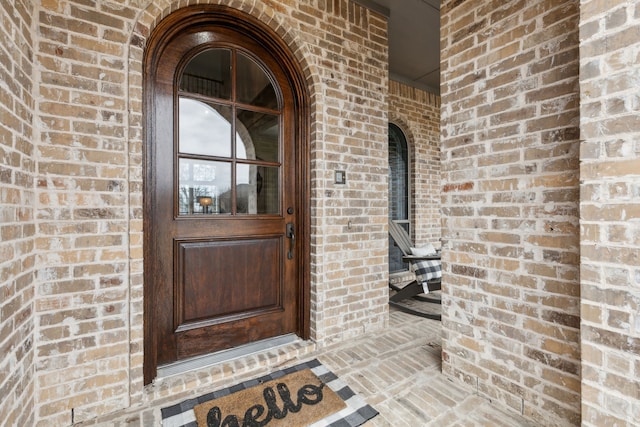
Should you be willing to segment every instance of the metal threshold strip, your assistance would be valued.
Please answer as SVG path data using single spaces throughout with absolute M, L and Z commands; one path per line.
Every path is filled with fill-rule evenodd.
M 288 334 L 282 336 L 259 341 L 230 349 L 210 354 L 195 357 L 185 360 L 161 366 L 158 369 L 158 378 L 164 378 L 214 365 L 225 362 L 252 354 L 261 352 L 292 343 L 298 341 L 299 337 L 294 334 Z

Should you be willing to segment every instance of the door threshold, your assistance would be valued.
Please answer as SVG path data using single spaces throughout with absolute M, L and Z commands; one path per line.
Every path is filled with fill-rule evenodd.
M 256 353 L 293 343 L 299 340 L 298 336 L 294 334 L 288 334 L 281 336 L 258 341 L 241 346 L 205 355 L 199 356 L 165 365 L 158 367 L 157 374 L 157 379 L 164 378 L 183 373 L 207 367 Z

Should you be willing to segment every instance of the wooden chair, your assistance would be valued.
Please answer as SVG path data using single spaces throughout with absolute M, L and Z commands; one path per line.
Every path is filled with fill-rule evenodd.
M 442 299 L 428 295 L 431 291 L 441 290 L 441 257 L 438 251 L 432 254 L 418 255 L 413 254 L 415 246 L 406 231 L 398 224 L 391 220 L 389 222 L 389 233 L 395 244 L 399 247 L 403 254 L 403 261 L 409 263 L 416 276 L 412 282 L 404 286 L 400 286 L 389 283 L 390 288 L 397 292 L 390 299 L 389 304 L 403 311 L 423 317 L 437 320 L 441 320 L 441 315 L 428 313 L 416 310 L 402 303 L 402 301 L 411 298 L 431 303 L 440 304 Z

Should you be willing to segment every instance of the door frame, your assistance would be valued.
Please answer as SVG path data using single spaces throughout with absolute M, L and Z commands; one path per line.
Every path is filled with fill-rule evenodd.
M 155 152 L 153 144 L 155 138 L 153 124 L 154 89 L 150 73 L 154 70 L 168 42 L 183 31 L 200 26 L 220 26 L 234 29 L 249 35 L 273 54 L 285 71 L 293 92 L 296 124 L 295 135 L 295 166 L 297 179 L 295 180 L 296 202 L 299 207 L 296 218 L 298 233 L 296 239 L 300 256 L 298 261 L 299 311 L 299 337 L 309 340 L 310 332 L 310 170 L 309 144 L 310 134 L 309 94 L 305 76 L 292 51 L 277 33 L 254 17 L 231 7 L 216 5 L 197 5 L 179 9 L 166 17 L 156 26 L 147 40 L 143 62 L 143 168 L 143 247 L 144 281 L 143 285 L 144 301 L 144 348 L 143 365 L 144 385 L 150 384 L 157 375 L 157 336 L 153 320 L 155 316 L 155 277 L 153 236 L 161 231 L 154 228 L 156 223 L 153 195 L 155 187 L 153 169 Z

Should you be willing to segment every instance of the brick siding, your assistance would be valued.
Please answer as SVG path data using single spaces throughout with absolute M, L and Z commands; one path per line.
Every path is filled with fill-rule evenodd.
M 139 174 L 131 163 L 130 152 L 139 148 L 127 139 L 130 117 L 127 110 L 126 72 L 128 49 L 127 45 L 137 11 L 130 7 L 108 3 L 70 1 L 66 2 L 43 2 L 38 11 L 36 56 L 39 68 L 37 111 L 40 135 L 37 145 L 40 153 L 36 186 L 39 201 L 37 250 L 39 279 L 36 312 L 37 403 L 36 416 L 39 425 L 64 425 L 129 406 L 131 287 L 130 279 L 138 254 L 130 249 L 135 241 L 139 208 L 128 194 L 137 187 L 129 178 Z
M 35 269 L 34 246 L 35 233 L 34 218 L 34 198 L 35 148 L 33 143 L 34 77 L 32 21 L 34 4 L 30 1 L 10 2 L 2 1 L 0 5 L 0 115 L 0 353 L 0 425 L 33 426 L 34 388 L 34 319 Z
M 584 426 L 640 425 L 640 152 L 640 121 L 638 113 L 640 95 L 638 59 L 640 40 L 640 2 L 614 2 L 582 1 L 581 5 L 580 42 L 581 104 L 581 232 L 581 262 L 582 420 Z
M 442 2 L 442 83 L 443 259 L 443 372 L 477 389 L 478 393 L 501 402 L 544 425 L 580 423 L 580 373 L 578 256 L 579 252 L 578 201 L 579 116 L 578 111 L 578 1 L 519 1 L 505 2 L 473 0 L 462 2 L 455 0 Z

